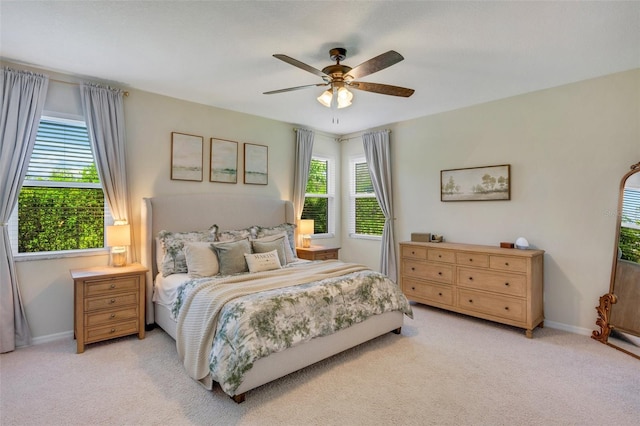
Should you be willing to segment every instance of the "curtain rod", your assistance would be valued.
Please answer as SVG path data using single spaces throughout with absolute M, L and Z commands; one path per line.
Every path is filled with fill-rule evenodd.
M 54 82 L 72 85 L 79 86 L 81 85 L 78 83 L 60 80 L 50 78 L 49 80 Z M 123 94 L 127 97 L 129 96 L 129 92 L 128 91 L 124 91 Z
M 341 142 L 346 141 L 360 137 L 364 134 L 369 132 L 370 131 L 365 131 L 358 133 L 355 134 L 350 137 L 346 138 L 338 137 L 334 137 L 335 136 L 323 132 L 312 130 L 316 133 L 329 137 L 333 137 L 337 142 Z M 294 133 L 298 131 L 296 130 L 304 130 L 306 129 L 298 128 L 293 128 Z M 389 129 L 380 129 L 389 133 L 393 132 Z M 312 129 L 307 129 L 310 130 Z
M 329 134 L 321 131 L 317 131 L 312 129 L 296 128 L 293 128 L 293 131 L 296 132 L 299 130 L 308 130 L 312 131 L 316 134 L 335 139 L 337 142 L 339 139 L 339 137 L 336 137 L 336 135 Z
M 364 131 L 357 133 L 350 136 L 351 137 L 336 139 L 340 142 L 344 142 L 347 141 L 361 137 L 366 133 L 370 133 L 373 131 Z M 375 131 L 380 131 L 380 130 L 388 132 L 389 134 L 393 132 L 389 129 L 380 129 Z

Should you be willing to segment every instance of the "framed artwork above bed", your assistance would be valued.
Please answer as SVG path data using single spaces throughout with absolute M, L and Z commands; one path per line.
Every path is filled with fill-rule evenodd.
M 171 153 L 171 180 L 203 181 L 203 137 L 175 132 L 172 132 Z
M 210 139 L 210 175 L 209 179 L 211 182 L 232 183 L 237 183 L 238 146 L 238 142 L 214 138 Z
M 268 146 L 246 143 L 244 145 L 244 183 L 247 184 L 268 185 Z

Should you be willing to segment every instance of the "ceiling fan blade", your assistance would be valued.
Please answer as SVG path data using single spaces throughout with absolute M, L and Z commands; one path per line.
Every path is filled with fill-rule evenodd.
M 411 89 L 402 87 L 383 84 L 376 83 L 362 82 L 350 82 L 347 86 L 355 89 L 382 94 L 389 95 L 404 97 L 410 97 L 414 93 L 414 89 Z
M 276 90 L 273 91 L 263 92 L 263 94 L 273 94 L 286 92 L 298 90 L 313 87 L 322 86 L 326 86 L 329 84 L 327 83 L 319 83 L 317 84 L 313 84 L 288 88 Z
M 283 61 L 289 64 L 304 70 L 321 77 L 328 77 L 328 75 L 321 71 L 311 66 L 283 54 L 273 54 L 274 57 Z
M 379 71 L 397 63 L 405 59 L 398 52 L 392 50 L 377 56 L 355 67 L 346 74 L 354 79 L 358 79 Z

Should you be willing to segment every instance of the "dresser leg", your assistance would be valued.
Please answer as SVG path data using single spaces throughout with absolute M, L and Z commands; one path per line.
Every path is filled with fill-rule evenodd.
M 526 337 L 531 339 L 533 336 L 533 330 L 528 329 L 524 331 L 526 332 L 525 333 Z

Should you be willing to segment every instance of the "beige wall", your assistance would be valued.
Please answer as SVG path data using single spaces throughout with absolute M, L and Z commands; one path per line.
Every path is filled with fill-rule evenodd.
M 588 334 L 595 328 L 596 310 L 599 296 L 608 291 L 613 251 L 619 181 L 633 163 L 640 161 L 640 70 L 635 70 L 386 126 L 391 130 L 394 182 L 395 230 L 398 241 L 410 239 L 410 233 L 422 231 L 443 234 L 447 241 L 494 245 L 523 236 L 535 247 L 545 250 L 545 312 L 548 325 Z M 439 196 L 439 170 L 500 164 L 511 164 L 512 193 L 510 201 L 478 202 L 441 202 Z M 342 244 L 350 254 L 349 259 L 378 267 L 379 245 L 375 242 L 349 239 L 345 232 Z M 362 151 L 360 138 L 350 138 L 341 149 L 345 156 Z
M 632 163 L 640 161 L 640 69 L 386 126 L 391 132 L 394 175 L 396 234 L 398 241 L 409 239 L 411 231 L 441 232 L 448 241 L 493 244 L 525 236 L 534 247 L 545 249 L 545 313 L 549 325 L 585 333 L 594 328 L 597 299 L 608 287 L 619 179 Z M 292 125 L 139 91 L 133 90 L 125 102 L 127 141 L 127 167 L 129 175 L 134 229 L 138 229 L 141 197 L 182 192 L 238 192 L 290 198 L 295 136 Z M 170 133 L 174 131 L 204 136 L 206 160 L 209 154 L 209 138 L 216 137 L 251 143 L 269 145 L 269 182 L 267 186 L 242 185 L 242 153 L 239 157 L 239 184 L 171 181 L 169 177 Z M 73 322 L 73 289 L 68 269 L 107 264 L 107 255 L 18 262 L 17 267 L 28 319 L 33 335 L 39 340 L 70 334 Z M 443 203 L 439 201 L 439 170 L 446 169 L 511 163 L 512 193 L 511 201 Z M 350 239 L 347 234 L 348 181 L 344 180 L 337 187 L 336 202 L 344 206 L 334 239 L 316 241 L 320 244 L 341 246 L 340 258 L 379 268 L 379 242 Z M 335 156 L 342 162 L 336 173 L 337 181 L 348 172 L 349 156 L 362 153 L 361 139 L 354 134 L 338 145 L 330 135 L 316 134 L 315 152 Z M 46 108 L 71 116 L 80 113 L 77 86 L 51 82 Z M 47 72 L 52 78 L 73 81 L 73 77 Z

